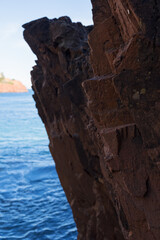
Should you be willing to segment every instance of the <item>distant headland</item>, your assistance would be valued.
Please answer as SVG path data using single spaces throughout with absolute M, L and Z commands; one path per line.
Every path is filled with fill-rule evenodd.
M 26 87 L 19 81 L 13 79 L 5 78 L 4 74 L 2 73 L 0 73 L 0 93 L 13 92 L 26 92 L 28 91 Z

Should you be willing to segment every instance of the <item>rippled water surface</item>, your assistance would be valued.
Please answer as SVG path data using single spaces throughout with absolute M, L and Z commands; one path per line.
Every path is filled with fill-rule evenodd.
M 31 91 L 28 93 L 10 93 L 0 94 L 0 239 L 11 240 L 16 240 L 20 239 L 29 240 L 61 240 L 59 239 L 68 240 L 77 239 L 77 234 L 75 224 L 73 220 L 72 213 L 61 186 L 54 166 L 54 163 L 48 149 L 48 141 L 43 124 L 39 118 L 31 95 Z

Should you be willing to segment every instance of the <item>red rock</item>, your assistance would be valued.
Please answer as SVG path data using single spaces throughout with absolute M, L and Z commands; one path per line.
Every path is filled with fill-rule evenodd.
M 37 64 L 32 71 L 32 81 L 35 99 L 39 114 L 45 125 L 50 141 L 50 150 L 55 161 L 58 174 L 68 200 L 71 206 L 78 231 L 78 239 L 95 240 L 107 239 L 154 240 L 160 240 L 160 158 L 160 116 L 159 112 L 160 108 L 159 59 L 160 54 L 159 45 L 160 36 L 159 31 L 159 15 L 160 5 L 158 1 L 108 0 L 92 0 L 93 10 L 94 27 L 85 27 L 78 23 L 72 23 L 70 19 L 66 17 L 50 20 L 44 18 L 24 25 L 24 37 L 38 58 Z M 87 42 L 89 32 L 89 47 Z
M 15 80 L 6 79 L 5 81 L 1 82 L 0 83 L 0 93 L 11 92 L 26 92 L 28 91 L 24 85 L 19 81 Z

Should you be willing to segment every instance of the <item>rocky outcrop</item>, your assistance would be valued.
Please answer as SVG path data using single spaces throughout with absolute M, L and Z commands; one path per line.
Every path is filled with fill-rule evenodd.
M 28 90 L 26 88 L 20 81 L 7 79 L 4 79 L 0 81 L 0 93 L 15 92 L 27 92 Z
M 160 24 L 159 19 L 160 4 L 156 1 L 115 1 L 109 0 L 108 2 L 102 1 L 92 1 L 95 26 L 89 37 L 89 41 L 91 49 L 91 62 L 93 67 L 94 75 L 98 76 L 96 81 L 89 80 L 83 83 L 88 99 L 88 105 L 91 110 L 96 125 L 99 130 L 105 147 L 107 145 L 106 159 L 101 159 L 101 168 L 106 179 L 112 186 L 118 199 L 118 204 L 122 207 L 126 222 L 126 226 L 121 219 L 119 220 L 125 239 L 160 239 L 160 219 L 159 215 L 160 205 L 160 171 L 159 166 L 160 157 L 159 153 L 160 125 L 160 119 L 159 108 L 160 102 L 159 59 L 160 55 L 159 42 L 160 38 L 159 31 Z M 129 125 L 126 125 L 126 114 L 123 115 L 123 123 L 119 124 L 119 119 L 122 120 L 121 115 L 115 108 L 117 116 L 114 120 L 106 119 L 104 112 L 109 113 L 110 107 L 109 102 L 113 102 L 114 93 L 106 104 L 104 98 L 108 93 L 110 84 L 114 88 L 116 96 L 119 96 L 120 100 L 116 97 L 118 106 L 119 102 L 127 108 L 132 119 Z M 100 96 L 96 102 L 93 95 L 95 85 L 99 85 L 95 88 L 102 90 Z M 98 107 L 99 113 L 95 114 L 94 107 L 95 101 L 98 106 L 104 104 L 102 108 Z M 112 129 L 107 128 L 111 125 Z M 111 175 L 108 174 L 108 168 Z M 118 216 L 120 211 L 117 210 Z
M 57 170 L 60 180 L 72 209 L 78 232 L 78 239 L 94 240 L 120 240 L 124 239 L 139 240 L 158 240 L 160 236 L 160 158 L 159 141 L 160 137 L 159 114 L 160 99 L 159 68 L 159 5 L 158 1 L 107 0 L 92 0 L 93 10 L 94 27 L 90 26 L 85 27 L 78 23 L 72 23 L 68 17 L 50 20 L 45 18 L 34 21 L 24 25 L 24 37 L 38 58 L 36 65 L 31 73 L 34 95 L 39 114 L 45 125 L 50 141 L 50 150 L 55 161 Z M 87 41 L 89 33 L 89 47 Z
M 24 37 L 38 58 L 37 64 L 32 71 L 32 81 L 35 99 L 39 114 L 44 122 L 50 141 L 50 150 L 54 159 L 60 180 L 72 209 L 75 221 L 77 225 L 79 239 L 93 239 L 97 238 L 102 239 L 107 236 L 113 239 L 117 236 L 117 239 L 123 239 L 114 207 L 110 199 L 109 194 L 103 182 L 103 178 L 100 166 L 99 155 L 102 151 L 101 147 L 102 143 L 98 137 L 98 133 L 92 118 L 88 116 L 87 100 L 81 85 L 83 81 L 93 76 L 93 72 L 89 60 L 89 47 L 87 42 L 88 34 L 93 28 L 93 26 L 85 27 L 78 23 L 72 23 L 68 16 L 63 18 L 50 20 L 44 18 L 25 25 Z

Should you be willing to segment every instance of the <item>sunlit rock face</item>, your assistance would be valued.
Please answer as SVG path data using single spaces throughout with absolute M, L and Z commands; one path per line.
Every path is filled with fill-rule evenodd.
M 20 81 L 8 79 L 9 78 L 3 78 L 5 79 L 0 79 L 0 93 L 15 92 L 25 92 L 29 91 L 27 89 Z
M 91 62 L 95 78 L 84 82 L 83 86 L 88 99 L 88 106 L 91 111 L 94 122 L 100 134 L 104 148 L 104 158 L 100 158 L 101 169 L 105 180 L 111 184 L 114 195 L 112 198 L 123 234 L 125 239 L 131 239 L 135 240 L 146 239 L 160 239 L 160 190 L 160 130 L 160 60 L 159 62 L 160 54 L 160 3 L 156 1 L 111 0 L 105 1 L 92 0 L 93 10 L 94 28 L 89 36 L 89 42 L 91 50 Z M 126 107 L 132 120 L 128 118 L 128 114 L 124 113 Z M 99 111 L 94 111 L 96 107 Z M 121 210 L 123 214 L 121 218 Z M 95 89 L 98 89 L 95 94 Z
M 34 96 L 40 117 L 44 123 L 50 140 L 50 150 L 55 161 L 57 170 L 60 180 L 72 209 L 78 232 L 78 239 L 83 240 L 120 240 L 124 239 L 139 240 L 160 240 L 160 164 L 159 160 L 160 152 L 159 146 L 160 138 L 160 119 L 159 46 L 159 1 L 92 0 L 93 10 L 94 27 L 90 26 L 86 27 L 79 23 L 72 23 L 68 17 L 50 20 L 45 18 L 34 21 L 24 25 L 24 37 L 37 57 L 37 64 L 31 73 Z

